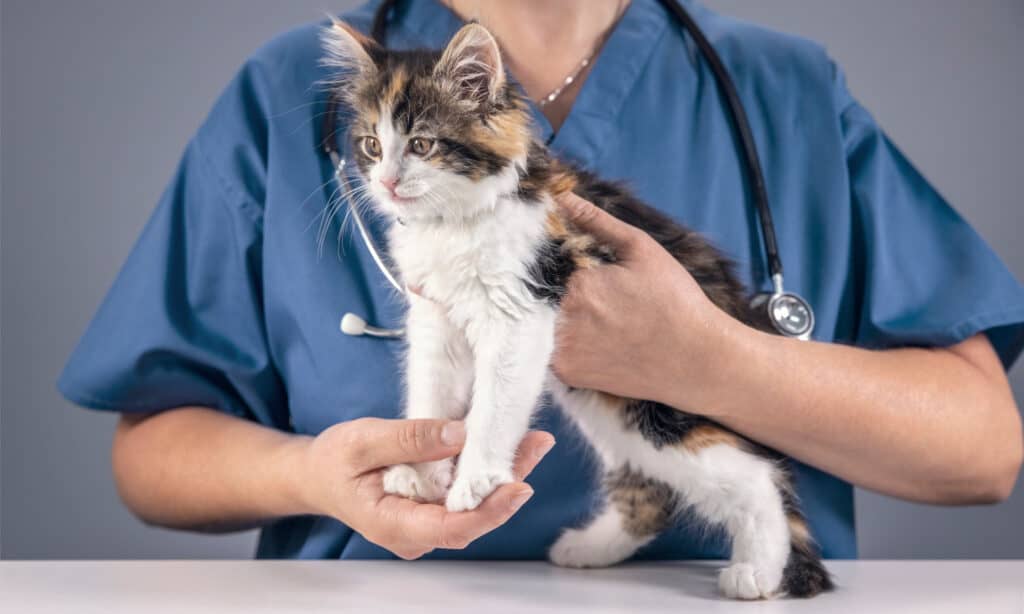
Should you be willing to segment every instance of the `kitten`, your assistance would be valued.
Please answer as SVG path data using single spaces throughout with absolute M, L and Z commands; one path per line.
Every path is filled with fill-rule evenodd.
M 682 509 L 725 531 L 732 540 L 732 562 L 720 573 L 719 586 L 728 597 L 752 599 L 782 595 L 810 597 L 832 586 L 799 507 L 784 458 L 700 416 L 683 413 L 662 404 L 566 387 L 548 371 L 560 301 L 573 272 L 615 261 L 615 250 L 571 224 L 554 204 L 552 196 L 570 190 L 654 237 L 692 274 L 715 305 L 744 322 L 759 327 L 728 261 L 699 236 L 635 199 L 622 188 L 556 161 L 532 135 L 528 105 L 517 87 L 507 82 L 498 45 L 485 28 L 473 23 L 461 29 L 443 52 L 386 50 L 340 21 L 325 31 L 326 65 L 340 71 L 332 89 L 352 111 L 350 130 L 354 158 L 377 209 L 391 220 L 388 248 L 405 284 L 417 291 L 409 295 L 406 418 L 466 419 L 467 439 L 456 468 L 452 460 L 391 467 L 383 477 L 387 492 L 430 501 L 445 500 L 448 510 L 472 510 L 499 485 L 511 482 L 514 454 L 544 390 L 551 393 L 596 451 L 604 467 L 605 505 L 585 527 L 566 530 L 549 551 L 552 562 L 569 567 L 602 567 L 625 560 L 671 525 Z

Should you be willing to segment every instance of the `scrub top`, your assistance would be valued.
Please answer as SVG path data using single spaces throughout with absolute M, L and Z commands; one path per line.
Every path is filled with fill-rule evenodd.
M 320 251 L 316 233 L 329 198 L 335 193 L 330 163 L 317 148 L 326 98 L 318 22 L 286 33 L 255 52 L 228 86 L 186 148 L 179 168 L 59 380 L 59 390 L 76 405 L 121 412 L 149 412 L 182 406 L 206 406 L 286 431 L 314 434 L 338 422 L 363 416 L 398 417 L 401 407 L 400 342 L 345 335 L 339 331 L 340 316 L 349 310 L 382 327 L 400 327 L 403 309 L 351 226 L 334 219 Z M 748 113 L 763 163 L 789 288 L 803 294 L 817 310 L 816 340 L 875 348 L 948 345 L 985 331 L 1008 368 L 1024 344 L 1024 290 L 988 246 L 896 149 L 869 114 L 848 92 L 842 74 L 817 44 L 727 18 L 684 0 L 731 72 Z M 607 40 L 566 121 L 557 134 L 535 108 L 539 130 L 555 152 L 607 178 L 626 181 L 642 199 L 704 234 L 738 262 L 740 274 L 752 289 L 769 290 L 759 232 L 727 111 L 713 77 L 691 41 L 655 0 L 633 0 Z M 548 407 L 536 419 L 560 441 L 529 479 L 537 494 L 507 524 L 460 551 L 434 551 L 427 558 L 539 559 L 563 528 L 583 521 L 592 511 L 597 482 L 585 448 L 557 410 Z M 261 530 L 257 557 L 388 558 L 392 556 L 333 518 L 306 516 L 280 519 Z M 856 557 L 852 485 L 813 468 L 794 462 L 797 487 L 812 529 L 827 558 Z M 388 42 L 393 47 L 442 47 L 463 22 L 433 0 L 401 1 L 389 21 Z M 640 551 L 638 558 L 721 558 L 728 552 L 723 537 L 682 524 Z M 378 3 L 373 1 L 342 18 L 366 32 Z M 375 219 L 370 228 L 382 242 L 384 226 Z

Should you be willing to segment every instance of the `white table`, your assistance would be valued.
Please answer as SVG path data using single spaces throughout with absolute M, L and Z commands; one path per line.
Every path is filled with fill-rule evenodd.
M 683 562 L 630 564 L 610 569 L 581 571 L 560 569 L 541 562 L 514 562 L 222 561 L 14 562 L 0 562 L 0 612 L 24 614 L 68 612 L 102 614 L 184 612 L 188 614 L 366 612 L 430 612 L 488 614 L 503 612 L 676 612 L 798 612 L 964 614 L 1024 614 L 1024 561 L 868 561 L 828 563 L 839 584 L 838 591 L 810 600 L 784 600 L 745 603 L 722 600 L 716 592 L 716 564 Z

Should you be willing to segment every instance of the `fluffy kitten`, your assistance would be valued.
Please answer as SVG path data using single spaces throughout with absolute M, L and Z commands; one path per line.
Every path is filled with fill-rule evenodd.
M 406 417 L 466 419 L 467 439 L 456 468 L 452 460 L 391 467 L 383 477 L 386 491 L 425 500 L 445 500 L 449 510 L 472 510 L 498 486 L 511 481 L 514 455 L 543 391 L 549 391 L 595 449 L 604 466 L 605 505 L 585 527 L 566 530 L 549 551 L 553 563 L 574 567 L 606 566 L 623 561 L 671 525 L 682 509 L 726 531 L 732 540 L 732 557 L 718 584 L 727 597 L 751 599 L 780 595 L 811 596 L 832 587 L 797 501 L 782 457 L 706 419 L 656 403 L 566 387 L 551 376 L 549 365 L 560 301 L 572 272 L 615 261 L 615 251 L 568 222 L 553 203 L 552 195 L 571 190 L 625 221 L 648 232 L 694 276 L 713 303 L 733 316 L 756 327 L 743 290 L 725 259 L 701 237 L 640 202 L 618 186 L 557 162 L 532 135 L 528 106 L 517 88 L 507 83 L 497 42 L 483 27 L 472 23 L 461 29 L 443 52 L 386 50 L 343 23 L 337 21 L 325 33 L 328 66 L 341 69 L 333 90 L 352 111 L 350 134 L 355 160 L 376 207 L 391 220 L 388 248 L 405 284 L 418 290 L 409 296 Z

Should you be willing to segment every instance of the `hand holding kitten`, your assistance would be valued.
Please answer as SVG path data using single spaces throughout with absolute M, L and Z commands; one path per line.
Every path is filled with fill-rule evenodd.
M 575 272 L 561 306 L 552 368 L 559 379 L 569 386 L 600 390 L 621 396 L 668 402 L 675 399 L 662 387 L 671 382 L 674 389 L 688 389 L 695 394 L 710 388 L 726 359 L 727 342 L 739 329 L 748 329 L 714 305 L 685 268 L 648 234 L 616 218 L 573 193 L 558 196 L 558 203 L 576 225 L 615 246 L 617 263 Z M 698 406 L 679 408 L 695 412 L 702 409 L 696 396 L 689 400 Z M 689 383 L 678 382 L 680 374 L 686 374 Z
M 501 486 L 473 511 L 452 513 L 442 505 L 422 503 L 383 492 L 382 471 L 390 465 L 431 461 L 452 457 L 460 452 L 465 441 L 465 429 L 460 421 L 432 420 L 392 420 L 362 418 L 334 425 L 307 443 L 302 468 L 305 474 L 296 479 L 306 487 L 303 496 L 311 512 L 336 518 L 356 530 L 367 539 L 404 559 L 416 559 L 437 548 L 462 549 L 478 538 L 504 524 L 534 492 L 521 480 Z M 554 443 L 551 434 L 532 430 L 522 440 L 514 469 L 515 479 L 520 480 L 529 474 Z

